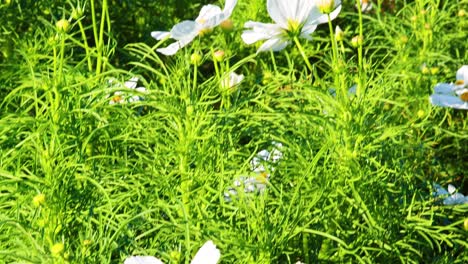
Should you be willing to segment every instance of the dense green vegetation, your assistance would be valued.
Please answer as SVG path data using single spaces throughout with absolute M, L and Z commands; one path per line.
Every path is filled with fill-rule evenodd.
M 455 72 L 468 61 L 468 0 L 374 0 L 372 9 L 363 13 L 355 7 L 357 1 L 344 1 L 338 18 L 317 27 L 310 41 L 300 38 L 279 52 L 256 52 L 263 42 L 247 45 L 240 37 L 248 20 L 272 23 L 263 0 L 239 0 L 230 18 L 234 28 L 215 27 L 213 31 L 199 36 L 171 57 L 155 51 L 173 42 L 151 38 L 151 31 L 168 31 L 179 22 L 196 18 L 203 5 L 210 3 L 223 7 L 225 1 L 179 0 L 151 1 L 107 0 L 101 1 L 1 0 L 0 11 L 0 263 L 121 263 L 130 255 L 153 255 L 168 263 L 188 263 L 202 244 L 211 239 L 221 251 L 221 263 L 440 263 L 468 263 L 468 203 L 444 205 L 443 198 L 435 196 L 434 184 L 457 186 L 459 193 L 468 194 L 468 126 L 467 111 L 433 106 L 429 100 L 435 84 L 455 82 Z M 251 164 L 262 150 L 282 152 L 282 158 L 260 160 L 265 169 L 255 171 Z M 261 181 L 254 191 L 233 186 L 249 177 Z M 225 81 L 233 71 L 245 77 L 239 84 L 230 86 Z M 335 25 L 344 30 L 343 41 L 335 38 Z M 347 92 L 355 84 L 356 92 Z M 138 83 L 127 81 L 138 77 Z

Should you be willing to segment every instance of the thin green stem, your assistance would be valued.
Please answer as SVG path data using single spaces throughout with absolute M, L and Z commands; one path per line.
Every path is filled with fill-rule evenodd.
M 313 73 L 313 68 L 309 61 L 309 60 L 305 53 L 304 49 L 301 44 L 297 36 L 295 36 L 294 39 L 294 41 L 300 52 L 302 57 L 303 57 L 304 61 L 306 64 L 309 70 Z
M 362 88 L 364 87 L 365 79 L 364 81 L 365 76 L 363 64 L 363 45 L 361 44 L 359 45 L 358 46 L 358 57 L 359 77 L 359 82 L 356 90 L 356 94 L 359 98 L 360 97 L 362 92 Z M 359 36 L 362 41 L 364 41 L 363 34 L 363 19 L 362 15 L 361 2 L 357 1 L 358 10 L 359 24 Z
M 79 20 L 78 23 L 80 30 L 80 31 L 82 35 L 83 42 L 86 54 L 86 56 L 88 64 L 88 69 L 91 73 L 93 65 L 91 58 L 90 51 L 88 44 L 87 39 L 87 38 L 83 25 L 81 22 L 81 20 Z

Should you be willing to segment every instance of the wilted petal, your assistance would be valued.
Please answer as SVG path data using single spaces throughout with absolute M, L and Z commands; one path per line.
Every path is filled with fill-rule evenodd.
M 124 264 L 164 264 L 161 260 L 156 258 L 152 256 L 132 256 L 125 259 Z
M 217 249 L 215 244 L 210 240 L 209 240 L 202 246 L 196 254 L 191 262 L 191 264 L 217 264 L 221 256 L 219 249 Z

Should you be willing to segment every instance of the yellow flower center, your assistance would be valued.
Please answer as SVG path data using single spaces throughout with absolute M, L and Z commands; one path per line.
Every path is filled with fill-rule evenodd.
M 117 95 L 113 97 L 112 100 L 114 103 L 117 103 L 123 100 L 123 97 L 119 95 Z
M 334 10 L 334 6 L 335 6 L 334 0 L 319 0 L 318 2 L 318 6 L 321 13 L 325 14 L 329 14 L 330 13 Z
M 455 85 L 463 85 L 464 84 L 464 80 L 457 80 L 455 83 Z
M 465 102 L 468 102 L 468 92 L 464 92 L 466 93 L 462 93 L 460 96 L 460 99 Z
M 299 36 L 301 32 L 302 28 L 302 24 L 299 22 L 293 19 L 288 19 L 288 23 L 286 33 L 291 37 Z
M 206 35 L 212 32 L 214 30 L 211 28 L 205 28 L 199 31 L 199 36 L 201 36 L 201 37 Z

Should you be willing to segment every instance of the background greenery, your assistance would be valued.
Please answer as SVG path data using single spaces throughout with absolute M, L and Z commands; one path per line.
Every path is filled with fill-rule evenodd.
M 362 68 L 359 63 L 358 49 L 351 46 L 351 38 L 359 33 L 359 20 L 354 1 L 344 1 L 342 13 L 333 23 L 345 31 L 340 72 L 333 72 L 328 25 L 319 25 L 312 42 L 302 41 L 314 70 L 309 72 L 297 48 L 291 45 L 282 52 L 256 54 L 256 45 L 246 46 L 239 37 L 246 20 L 270 22 L 264 1 L 239 1 L 232 17 L 235 30 L 227 32 L 217 29 L 168 58 L 155 52 L 156 41 L 149 36 L 152 30 L 168 30 L 177 22 L 196 17 L 202 5 L 213 1 L 106 1 L 94 4 L 96 20 L 93 25 L 91 2 L 59 1 L 2 1 L 0 7 L 0 237 L 0 263 L 121 263 L 129 255 L 154 255 L 169 263 L 187 263 L 206 240 L 212 239 L 222 253 L 221 263 L 342 263 L 464 263 L 468 261 L 466 220 L 468 205 L 444 206 L 433 195 L 432 183 L 453 184 L 467 195 L 468 147 L 467 112 L 430 106 L 428 98 L 436 82 L 454 82 L 456 69 L 468 62 L 467 46 L 468 20 L 461 10 L 468 10 L 468 1 L 419 0 L 415 1 L 376 1 L 373 11 L 363 15 Z M 265 193 L 257 195 L 239 194 L 239 198 L 227 203 L 222 195 L 236 178 L 250 173 L 249 161 L 262 149 L 271 149 L 273 140 L 282 143 L 284 156 L 276 166 Z M 109 78 L 125 81 L 139 75 L 141 85 L 149 89 L 142 102 L 110 106 L 108 96 L 118 89 L 109 85 Z M 364 79 L 363 95 L 335 99 L 329 92 L 339 75 L 344 78 L 346 88 Z M 227 94 L 220 91 L 219 79 L 229 68 L 245 75 L 245 80 Z M 211 54 L 212 50 L 224 50 L 227 54 L 217 74 Z M 70 29 L 67 33 L 57 31 L 54 23 L 63 18 L 71 20 Z M 197 68 L 189 62 L 193 52 L 203 54 L 202 62 Z M 73 7 L 83 6 L 83 17 L 71 19 Z M 39 193 L 45 195 L 44 203 L 32 202 Z M 102 38 L 94 37 L 94 30 L 104 33 Z

